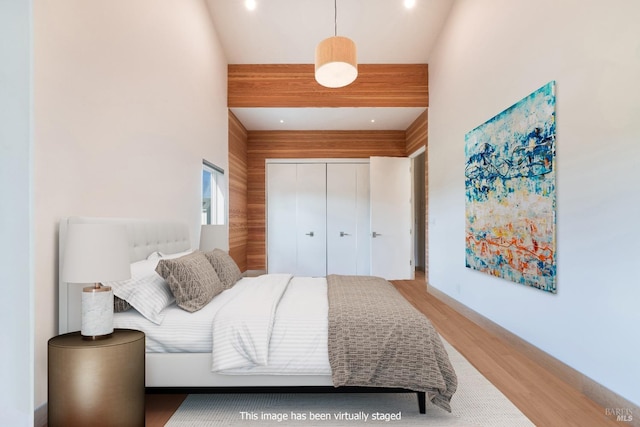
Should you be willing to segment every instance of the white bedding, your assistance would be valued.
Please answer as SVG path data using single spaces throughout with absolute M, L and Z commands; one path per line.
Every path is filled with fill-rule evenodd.
M 217 372 L 234 369 L 249 368 L 267 365 L 269 360 L 269 346 L 279 304 L 287 289 L 292 278 L 290 274 L 271 274 L 258 277 L 251 281 L 244 283 L 241 291 L 216 312 L 213 322 L 213 352 L 212 371 Z
M 114 314 L 114 327 L 137 329 L 146 332 L 146 352 L 194 353 L 213 353 L 215 361 L 212 321 L 221 312 L 221 318 L 234 317 L 235 312 L 245 306 L 248 318 L 259 312 L 263 319 L 254 324 L 253 332 L 261 332 L 257 335 L 249 333 L 240 334 L 244 340 L 239 354 L 250 355 L 245 363 L 220 363 L 215 370 L 223 374 L 247 375 L 251 374 L 330 375 L 331 371 L 328 358 L 327 340 L 328 336 L 328 308 L 326 278 L 293 277 L 286 287 L 281 284 L 275 286 L 286 290 L 281 296 L 260 287 L 265 285 L 264 275 L 256 278 L 243 278 L 230 289 L 219 294 L 204 308 L 194 313 L 189 313 L 179 308 L 174 304 L 163 311 L 164 319 L 161 325 L 155 325 L 134 310 Z M 255 302 L 268 296 L 273 299 L 271 305 L 263 303 L 257 312 Z M 276 308 L 272 324 L 267 315 L 273 307 L 274 298 Z M 249 344 L 249 339 L 261 340 L 262 348 L 257 342 Z M 271 334 L 265 342 L 265 334 L 270 330 Z M 268 352 L 264 351 L 267 344 Z

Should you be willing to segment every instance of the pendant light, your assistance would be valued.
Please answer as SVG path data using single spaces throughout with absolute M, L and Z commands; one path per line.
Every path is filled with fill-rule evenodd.
M 337 36 L 337 0 L 334 0 L 334 36 L 326 39 L 322 41 L 317 45 L 315 55 L 315 79 L 321 85 L 330 88 L 338 88 L 346 86 L 352 83 L 358 75 L 356 55 L 356 45 L 351 39 L 344 37 Z

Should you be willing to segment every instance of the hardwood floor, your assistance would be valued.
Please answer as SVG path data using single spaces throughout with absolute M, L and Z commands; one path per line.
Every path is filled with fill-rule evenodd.
M 535 425 L 543 427 L 570 426 L 590 427 L 609 426 L 618 426 L 622 424 L 606 417 L 604 408 L 598 405 L 580 392 L 559 379 L 543 366 L 500 338 L 477 325 L 426 291 L 424 273 L 417 272 L 415 281 L 393 281 L 402 294 L 417 308 L 428 316 L 440 334 L 463 355 L 490 381 L 518 407 Z M 163 426 L 187 395 L 148 394 L 146 400 L 146 426 Z
M 187 394 L 147 394 L 145 402 L 145 426 L 163 427 L 187 396 Z
M 441 336 L 454 346 L 475 367 L 504 394 L 537 426 L 621 426 L 618 422 L 606 417 L 604 408 L 598 405 L 582 393 L 556 377 L 545 367 L 497 336 L 484 329 L 426 291 L 424 276 L 417 276 L 415 281 L 397 281 L 393 283 L 410 302 L 429 317 Z

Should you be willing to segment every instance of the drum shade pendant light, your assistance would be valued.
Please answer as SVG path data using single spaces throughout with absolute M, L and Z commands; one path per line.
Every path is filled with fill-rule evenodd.
M 344 37 L 337 36 L 337 0 L 334 0 L 334 36 L 326 39 L 322 41 L 317 45 L 315 55 L 315 79 L 321 85 L 330 88 L 338 88 L 346 86 L 352 83 L 358 75 L 356 55 L 356 45 L 351 39 Z

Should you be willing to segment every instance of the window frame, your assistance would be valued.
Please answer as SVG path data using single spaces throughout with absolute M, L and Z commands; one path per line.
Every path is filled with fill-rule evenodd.
M 226 207 L 227 196 L 226 198 L 226 184 L 224 170 L 216 165 L 204 159 L 202 161 L 201 184 L 201 225 L 207 225 L 211 224 L 216 225 L 225 225 L 227 222 Z M 204 193 L 206 189 L 205 178 L 205 174 L 209 174 L 209 194 Z M 204 208 L 207 200 L 207 195 L 210 201 L 208 210 Z

